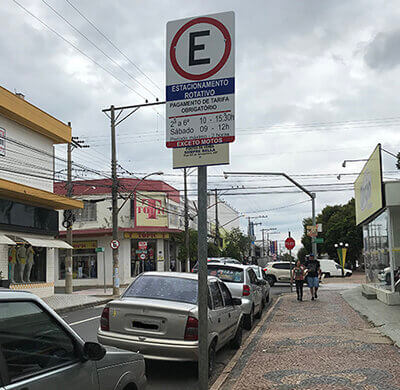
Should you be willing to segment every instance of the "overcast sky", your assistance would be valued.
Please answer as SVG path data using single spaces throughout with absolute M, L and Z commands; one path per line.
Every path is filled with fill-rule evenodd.
M 82 36 L 57 15 L 41 0 L 2 0 L 0 4 L 0 18 L 2 25 L 0 72 L 0 84 L 9 90 L 23 92 L 29 101 L 65 122 L 72 121 L 73 135 L 83 137 L 92 147 L 75 153 L 74 160 L 95 169 L 109 170 L 109 119 L 100 111 L 108 106 L 142 103 L 144 97 L 152 101 L 157 97 L 164 100 L 165 78 L 165 31 L 168 20 L 233 10 L 236 15 L 236 142 L 231 145 L 231 165 L 209 168 L 209 188 L 228 188 L 232 186 L 244 186 L 244 190 L 225 192 L 224 199 L 247 216 L 268 215 L 267 219 L 260 219 L 265 227 L 277 227 L 282 234 L 274 237 L 284 239 L 289 229 L 298 241 L 302 233 L 301 220 L 311 214 L 310 202 L 284 207 L 307 200 L 306 194 L 248 194 L 255 192 L 287 191 L 291 188 L 253 188 L 290 185 L 283 180 L 274 178 L 230 178 L 225 180 L 220 175 L 224 170 L 247 171 L 279 171 L 294 175 L 330 174 L 332 176 L 296 177 L 300 182 L 312 190 L 325 190 L 317 193 L 317 212 L 328 204 L 346 203 L 353 195 L 349 185 L 341 187 L 336 184 L 353 182 L 356 176 L 342 176 L 338 182 L 336 174 L 360 172 L 363 163 L 349 163 L 346 168 L 341 167 L 343 159 L 367 158 L 379 141 L 387 150 L 397 153 L 400 148 L 400 96 L 399 92 L 400 68 L 400 8 L 397 1 L 370 0 L 260 1 L 141 1 L 45 0 L 84 35 Z M 172 170 L 171 150 L 165 147 L 164 107 L 141 109 L 118 127 L 118 160 L 125 169 L 138 175 L 159 170 L 178 175 L 182 172 Z M 97 26 L 129 59 L 125 58 L 72 8 L 68 1 Z M 165 180 L 179 189 L 183 189 L 181 177 L 165 175 Z M 384 155 L 384 171 L 395 171 L 394 158 Z M 16 1 L 57 32 L 59 37 L 17 5 Z M 114 63 L 89 42 L 86 37 L 111 58 Z M 385 177 L 394 179 L 400 175 L 387 173 Z M 195 174 L 189 187 L 195 189 Z M 315 184 L 331 184 L 315 188 Z

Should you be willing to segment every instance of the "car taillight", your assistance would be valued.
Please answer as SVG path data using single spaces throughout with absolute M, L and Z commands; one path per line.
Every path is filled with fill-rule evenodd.
M 197 341 L 198 339 L 198 321 L 196 318 L 189 316 L 187 320 L 185 331 L 184 340 L 193 341 Z
M 107 307 L 106 306 L 103 310 L 101 317 L 100 324 L 101 330 L 105 331 L 109 331 L 109 308 Z
M 245 296 L 249 296 L 250 294 L 250 286 L 246 285 L 243 285 L 243 294 L 241 295 Z

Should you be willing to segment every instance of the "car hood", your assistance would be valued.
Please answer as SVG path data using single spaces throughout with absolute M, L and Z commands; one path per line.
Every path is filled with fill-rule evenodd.
M 106 347 L 107 352 L 103 359 L 96 361 L 96 365 L 98 369 L 106 368 L 110 366 L 116 365 L 129 362 L 133 362 L 139 360 L 143 360 L 143 356 L 141 354 L 134 352 L 126 351 L 113 347 Z

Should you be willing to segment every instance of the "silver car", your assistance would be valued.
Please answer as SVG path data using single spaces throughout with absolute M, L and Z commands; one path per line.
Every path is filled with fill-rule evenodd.
M 99 343 L 85 342 L 50 308 L 41 300 L 31 293 L 0 289 L 0 390 L 40 390 L 49 389 L 120 390 L 133 389 L 144 390 L 146 386 L 145 365 L 143 356 L 139 354 L 125 351 L 107 351 Z
M 244 327 L 249 330 L 252 328 L 254 322 L 254 318 L 261 318 L 263 307 L 263 297 L 262 284 L 258 279 L 252 267 L 248 265 L 236 264 L 231 264 L 211 263 L 210 261 L 207 265 L 209 275 L 217 277 L 225 283 L 229 289 L 233 297 L 242 299 L 242 303 L 241 308 L 244 314 Z
M 262 268 L 262 267 L 256 265 L 252 265 L 250 266 L 254 271 L 259 281 L 262 289 L 263 305 L 263 309 L 269 301 L 270 297 L 270 286 L 268 282 L 267 276 L 265 272 Z
M 148 359 L 175 361 L 198 361 L 198 318 L 197 291 L 198 275 L 190 273 L 160 272 L 145 272 L 136 278 L 121 297 L 108 303 L 103 312 L 101 319 L 101 325 L 98 331 L 98 341 L 103 344 L 140 352 Z M 240 306 L 241 300 L 233 299 L 229 290 L 224 283 L 214 277 L 208 277 L 209 292 L 208 329 L 209 357 L 210 373 L 213 367 L 216 351 L 229 342 L 235 348 L 240 348 L 242 335 L 242 312 Z

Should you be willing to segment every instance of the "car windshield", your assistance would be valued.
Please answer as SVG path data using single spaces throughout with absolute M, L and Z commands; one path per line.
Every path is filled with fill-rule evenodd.
M 220 279 L 225 282 L 232 283 L 243 283 L 244 280 L 243 277 L 244 274 L 242 269 L 233 267 L 221 266 L 213 265 L 209 265 L 208 268 L 208 273 L 209 275 L 218 277 Z
M 197 304 L 197 280 L 175 277 L 148 275 L 144 275 L 138 277 L 128 288 L 122 297 L 129 297 L 144 298 L 164 300 Z

